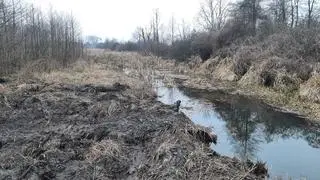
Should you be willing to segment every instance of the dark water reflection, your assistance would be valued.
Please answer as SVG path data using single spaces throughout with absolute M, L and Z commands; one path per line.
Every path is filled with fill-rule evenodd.
M 222 155 L 235 156 L 243 160 L 250 159 L 255 161 L 259 160 L 267 162 L 270 172 L 272 176 L 292 177 L 294 179 L 299 179 L 303 177 L 310 179 L 320 179 L 320 128 L 318 124 L 314 124 L 307 121 L 292 114 L 284 113 L 277 111 L 270 107 L 258 101 L 234 95 L 227 95 L 217 92 L 208 92 L 188 89 L 168 88 L 164 87 L 161 83 L 157 83 L 157 92 L 159 96 L 159 100 L 167 104 L 172 104 L 177 100 L 182 100 L 182 111 L 192 119 L 195 123 L 212 128 L 218 134 L 218 144 L 211 147 Z

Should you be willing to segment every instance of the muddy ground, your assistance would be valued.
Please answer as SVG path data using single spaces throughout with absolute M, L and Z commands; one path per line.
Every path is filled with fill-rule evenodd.
M 236 159 L 220 156 L 210 149 L 208 143 L 195 133 L 204 130 L 194 125 L 184 114 L 175 112 L 171 108 L 156 101 L 155 97 L 147 96 L 142 100 L 136 97 L 134 91 L 127 86 L 118 83 L 111 86 L 83 85 L 37 83 L 39 84 L 26 84 L 17 88 L 13 92 L 0 95 L 0 179 L 112 179 L 256 179 L 263 178 L 257 176 L 259 169 L 252 165 L 245 165 Z

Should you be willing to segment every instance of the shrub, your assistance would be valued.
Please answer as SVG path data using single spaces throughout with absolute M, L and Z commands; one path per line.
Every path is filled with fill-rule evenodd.
M 203 32 L 196 34 L 192 42 L 192 47 L 193 51 L 197 53 L 201 58 L 204 61 L 209 59 L 213 53 L 214 45 L 215 47 L 216 38 L 214 34 L 207 33 Z
M 250 63 L 249 59 L 238 59 L 234 61 L 234 63 L 233 70 L 235 74 L 242 77 L 242 76 L 246 74 L 249 69 L 251 65 L 251 61 Z
M 289 74 L 296 74 L 298 78 L 299 78 L 303 81 L 307 81 L 311 77 L 313 69 L 312 65 L 308 64 L 304 62 L 298 61 L 290 60 L 282 63 L 282 65 L 286 70 Z
M 191 57 L 194 53 L 191 46 L 192 41 L 191 39 L 187 39 L 185 40 L 181 40 L 175 41 L 170 50 L 170 54 L 169 52 L 171 58 L 176 59 L 182 61 L 183 61 Z
M 247 73 L 252 63 L 252 62 L 257 61 L 259 54 L 260 56 L 259 51 L 256 47 L 252 46 L 243 46 L 239 48 L 238 49 L 233 58 L 234 58 L 234 71 L 238 76 L 242 76 Z
M 232 45 L 236 40 L 241 39 L 247 35 L 247 32 L 241 23 L 233 22 L 231 21 L 226 24 L 226 25 L 219 33 L 216 39 L 216 48 L 219 49 L 228 46 Z
M 275 83 L 276 75 L 274 72 L 264 71 L 260 74 L 260 76 L 262 80 L 262 84 L 267 87 L 273 87 Z

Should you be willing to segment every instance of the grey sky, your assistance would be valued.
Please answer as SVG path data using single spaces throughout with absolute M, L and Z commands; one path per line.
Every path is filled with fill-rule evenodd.
M 60 11 L 72 12 L 81 24 L 84 35 L 97 35 L 103 38 L 107 37 L 111 38 L 112 37 L 122 40 L 127 40 L 131 38 L 133 32 L 138 25 L 147 25 L 151 19 L 152 13 L 154 9 L 159 8 L 161 16 L 161 21 L 164 25 L 168 25 L 170 17 L 171 17 L 173 13 L 179 23 L 183 17 L 187 23 L 192 23 L 194 21 L 199 9 L 200 4 L 200 0 L 27 0 L 44 9 L 48 9 L 51 4 L 53 8 Z

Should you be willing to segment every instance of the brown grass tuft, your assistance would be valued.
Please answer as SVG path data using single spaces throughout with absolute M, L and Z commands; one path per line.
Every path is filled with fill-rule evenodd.
M 172 140 L 168 140 L 166 141 L 160 145 L 158 149 L 157 149 L 153 158 L 153 160 L 158 161 L 162 161 L 162 163 L 169 162 L 173 157 L 171 151 L 177 147 L 176 143 L 172 142 L 170 141 Z
M 120 145 L 115 142 L 116 141 L 110 140 L 103 140 L 100 142 L 98 142 L 93 145 L 89 150 L 89 151 L 85 156 L 86 160 L 91 163 L 93 163 L 101 159 L 106 157 L 109 158 L 114 158 L 118 159 L 120 157 L 121 149 Z
M 54 59 L 40 59 L 32 62 L 27 63 L 22 70 L 19 71 L 18 78 L 20 81 L 24 81 L 29 79 L 33 79 L 36 78 L 35 74 L 40 73 L 47 72 L 51 72 L 55 70 L 59 69 L 62 67 L 61 63 Z
M 308 81 L 300 86 L 300 89 L 299 94 L 301 98 L 306 99 L 312 102 L 320 103 L 320 75 L 316 74 L 317 75 L 312 76 Z

